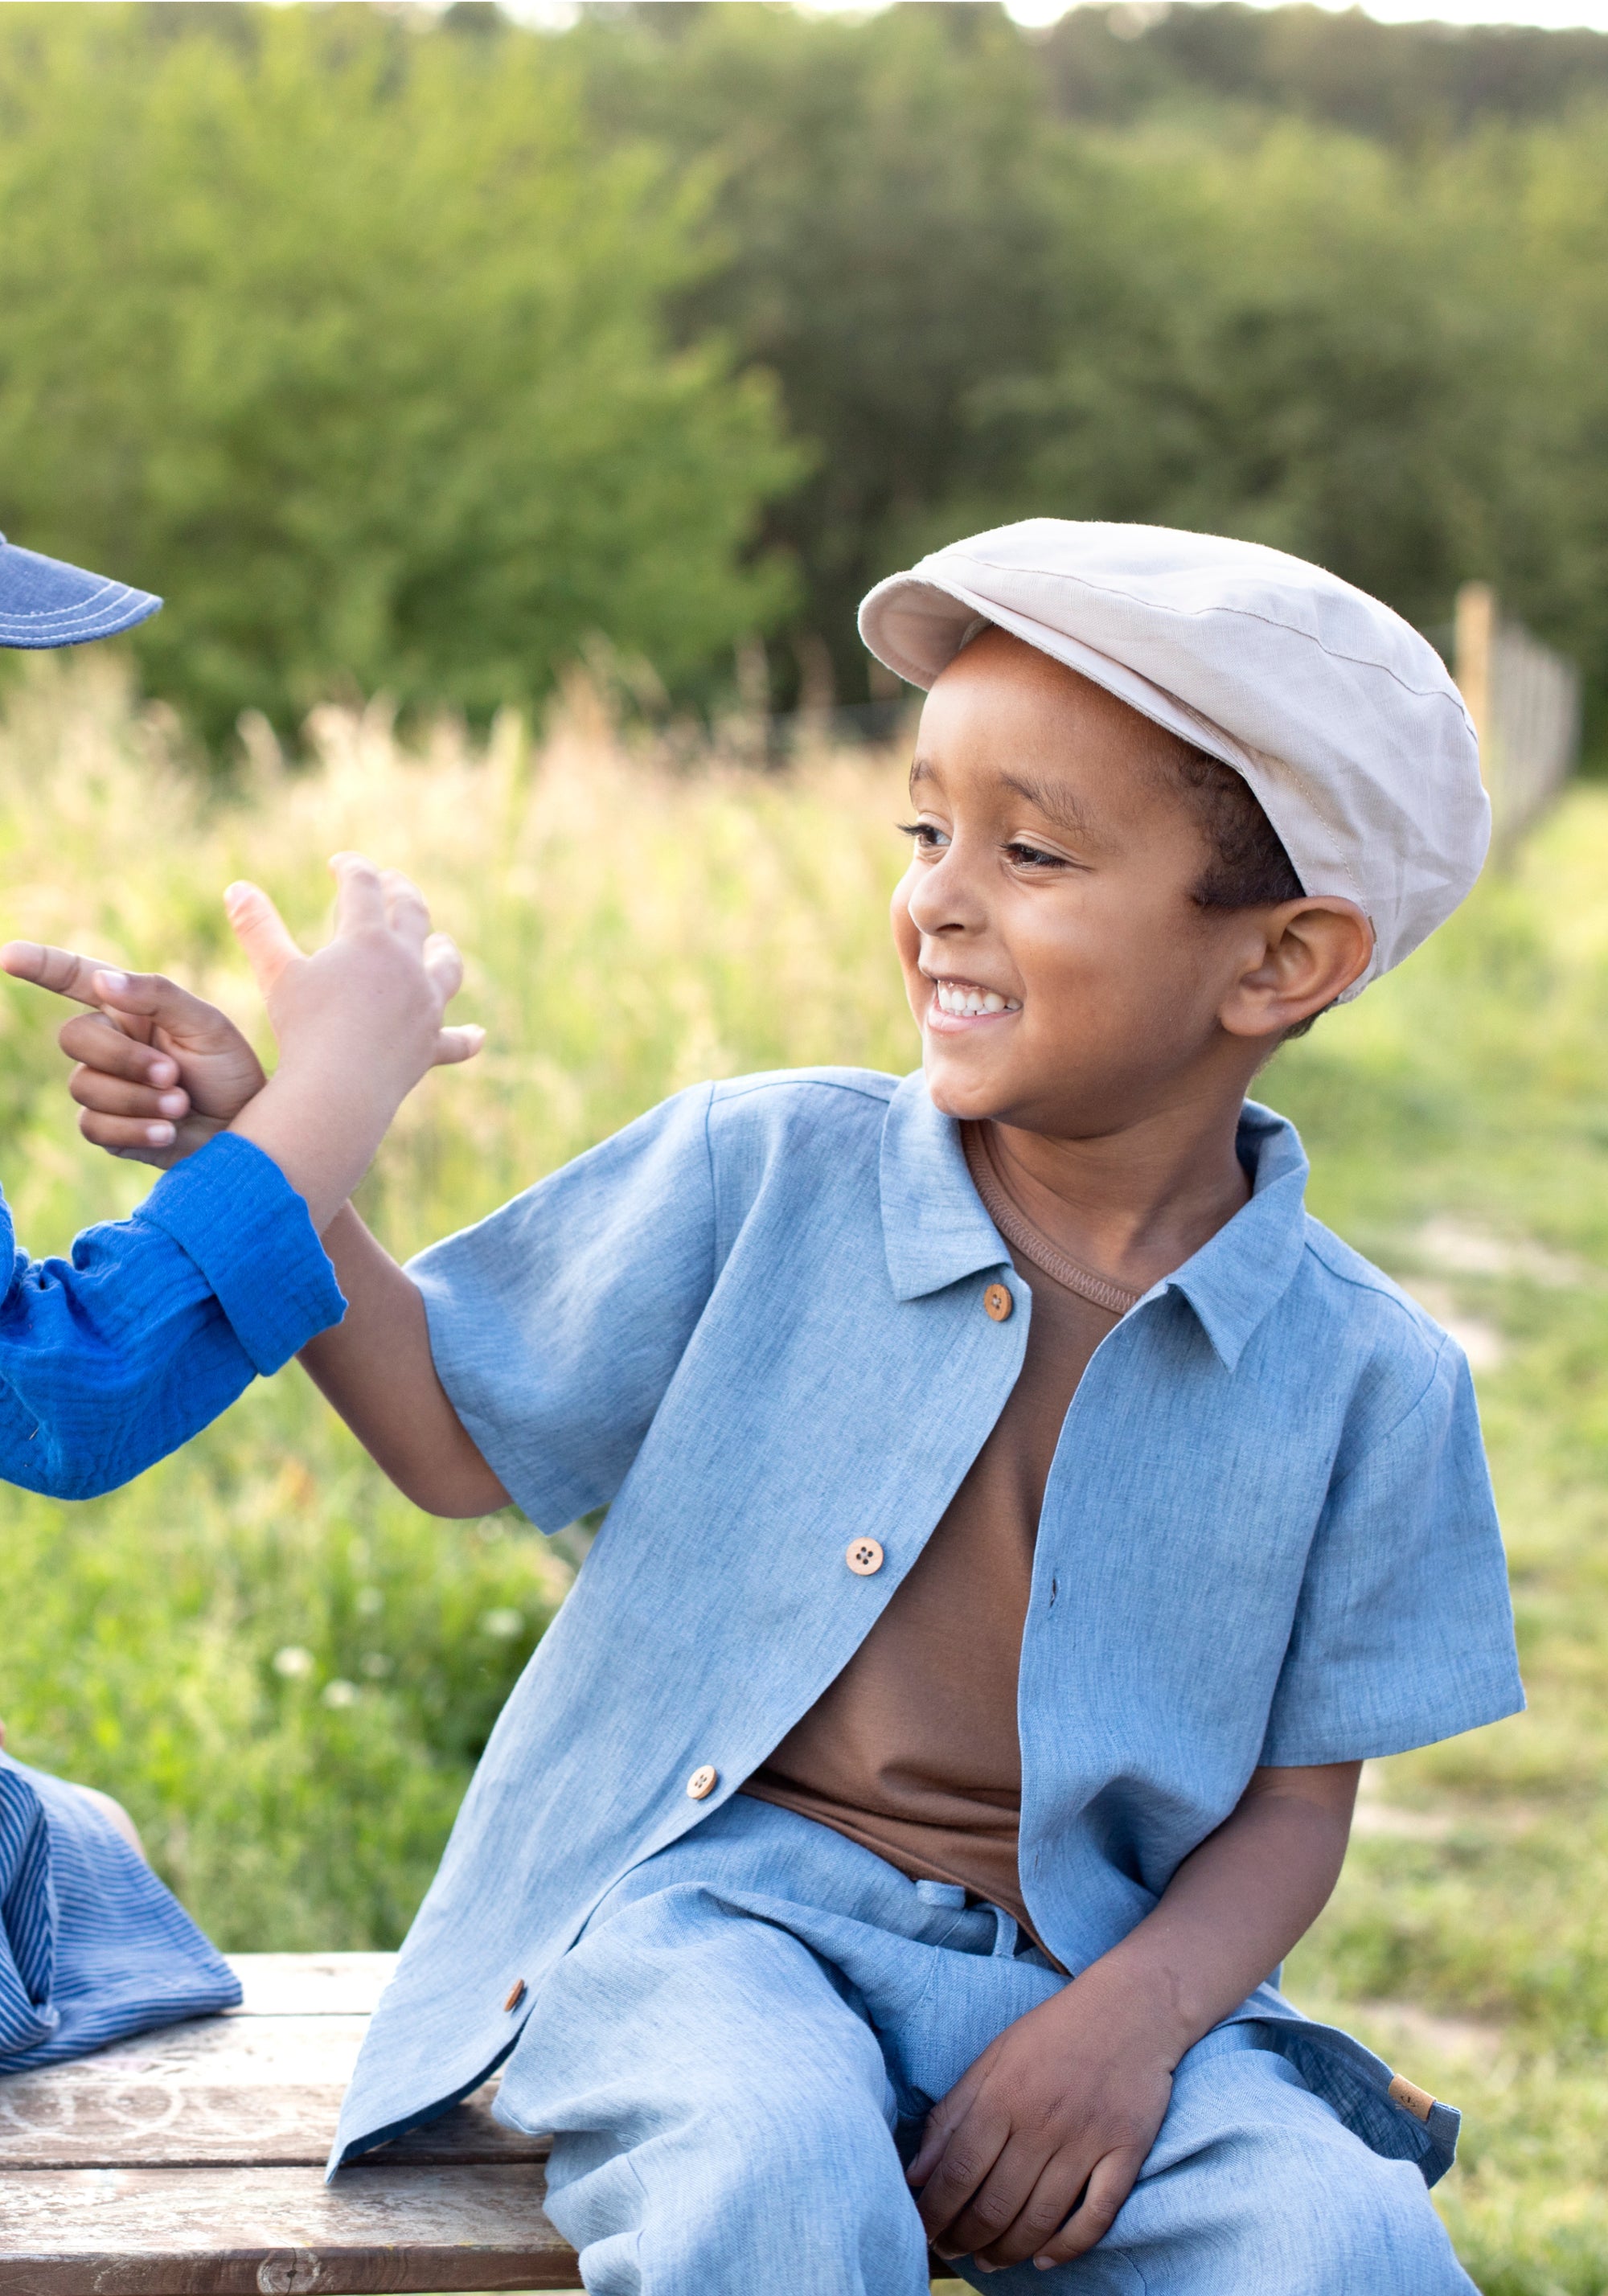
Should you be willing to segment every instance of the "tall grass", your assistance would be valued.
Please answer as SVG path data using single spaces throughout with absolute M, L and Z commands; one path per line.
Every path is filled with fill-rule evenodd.
M 1336 1901 L 1291 1966 L 1296 1997 L 1346 2020 L 1470 2115 L 1462 2164 L 1440 2192 L 1463 2253 L 1488 2296 L 1596 2296 L 1608 2288 L 1608 796 L 1579 791 L 1429 948 L 1280 1059 L 1262 1089 L 1300 1123 L 1314 1157 L 1313 1207 L 1457 1323 L 1471 1344 L 1511 1549 L 1531 1713 L 1451 1745 L 1379 1766 Z M 222 922 L 219 890 L 240 873 L 265 882 L 306 935 L 324 930 L 329 852 L 356 843 L 414 873 L 470 958 L 464 1011 L 490 1031 L 482 1062 L 431 1078 L 404 1112 L 367 1187 L 366 1211 L 398 1252 L 472 1218 L 686 1080 L 827 1059 L 903 1069 L 915 1050 L 886 939 L 885 898 L 899 866 L 898 758 L 822 753 L 771 775 L 711 760 L 675 769 L 629 752 L 578 690 L 537 747 L 507 718 L 480 751 L 447 728 L 407 756 L 380 710 L 319 716 L 315 771 L 285 774 L 267 743 L 233 798 L 208 797 L 176 766 L 163 718 L 135 710 L 111 662 L 43 662 L 13 686 L 0 732 L 0 929 L 177 972 L 256 1029 L 251 992 Z M 226 1946 L 390 1945 L 416 1903 L 488 1723 L 566 1583 L 566 1567 L 512 1515 L 464 1527 L 426 1521 L 388 1489 L 294 1369 L 250 1394 L 202 1439 L 120 1495 L 76 1510 L 0 1489 L 9 1595 L 0 1705 L 23 1757 L 105 1785 L 129 1802 L 165 1872 Z M 1 1177 L 36 1253 L 138 1200 L 149 1176 L 95 1155 L 72 1132 L 48 1000 L 9 984 L 0 993 Z

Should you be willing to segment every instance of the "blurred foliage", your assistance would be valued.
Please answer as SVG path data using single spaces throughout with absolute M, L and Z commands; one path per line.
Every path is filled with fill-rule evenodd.
M 907 3 L 860 20 L 766 5 L 590 5 L 568 32 L 541 31 L 469 0 L 438 17 L 404 8 L 26 4 L 0 9 L 0 522 L 17 537 L 166 591 L 168 610 L 134 642 L 150 689 L 180 703 L 215 749 L 246 705 L 289 732 L 316 699 L 377 691 L 474 716 L 541 694 L 596 636 L 657 674 L 636 679 L 638 704 L 719 702 L 737 644 L 766 636 L 770 700 L 868 692 L 852 613 L 866 586 L 934 541 L 1029 512 L 1167 521 L 1245 534 L 1317 556 L 1443 636 L 1458 582 L 1477 576 L 1585 666 L 1598 713 L 1608 699 L 1608 37 L 1376 25 L 1357 12 L 1119 0 L 1030 35 L 992 5 Z
M 734 380 L 716 343 L 671 349 L 660 324 L 666 298 L 696 276 L 700 182 L 626 144 L 601 150 L 585 133 L 573 59 L 558 45 L 527 39 L 487 45 L 367 8 L 20 6 L 0 12 L 0 523 L 25 541 L 168 594 L 168 609 L 135 642 L 148 680 L 216 740 L 250 704 L 288 729 L 330 692 L 388 690 L 404 702 L 454 703 L 481 715 L 542 691 L 595 630 L 681 680 L 777 611 L 788 594 L 783 569 L 742 562 L 759 500 L 796 475 L 763 377 Z
M 1530 1713 L 1370 1769 L 1357 1841 L 1333 1904 L 1290 1964 L 1295 1998 L 1348 2024 L 1467 2115 L 1461 2164 L 1437 2194 L 1485 2296 L 1606 2296 L 1608 2281 L 1608 791 L 1578 791 L 1415 958 L 1279 1057 L 1259 1090 L 1299 1121 L 1313 1159 L 1312 1208 L 1418 1292 L 1470 1347 L 1510 1550 Z M 261 1030 L 221 915 L 220 888 L 246 872 L 265 882 L 304 936 L 324 930 L 329 851 L 365 843 L 415 873 L 468 954 L 465 1011 L 490 1029 L 481 1061 L 431 1078 L 406 1106 L 366 1188 L 365 1211 L 399 1252 L 464 1223 L 697 1077 L 832 1059 L 901 1070 L 917 1050 L 886 935 L 902 793 L 895 753 L 807 751 L 785 771 L 755 775 L 716 751 L 665 764 L 616 735 L 587 688 L 573 685 L 540 748 L 505 714 L 481 746 L 444 725 L 409 755 L 381 710 L 322 709 L 308 728 L 315 768 L 286 775 L 265 740 L 231 801 L 206 800 L 175 763 L 163 713 L 131 708 L 114 660 L 29 663 L 0 721 L 0 903 L 6 930 L 174 970 Z M 73 1509 L 0 1488 L 10 1594 L 0 1702 L 18 1755 L 119 1792 L 202 1921 L 231 1948 L 390 1946 L 417 1904 L 489 1723 L 569 1577 L 563 1562 L 512 1512 L 476 1526 L 427 1521 L 387 1487 L 295 1368 L 256 1387 L 201 1439 L 117 1496 Z M 4 1180 L 36 1253 L 139 1199 L 150 1176 L 94 1153 L 73 1135 L 50 999 L 0 982 L 0 1086 L 8 1117 Z
M 690 335 L 713 324 L 779 381 L 794 430 L 816 450 L 811 475 L 770 512 L 767 530 L 797 556 L 807 588 L 798 627 L 830 649 L 846 699 L 866 690 L 852 611 L 868 583 L 945 538 L 1024 514 L 1139 519 L 1243 534 L 1318 558 L 1440 636 L 1462 579 L 1495 578 L 1514 608 L 1579 657 L 1608 698 L 1608 111 L 1584 98 L 1608 86 L 1608 39 L 1596 34 L 1500 36 L 1380 26 L 1308 8 L 1162 7 L 1079 8 L 1037 39 L 991 7 L 902 5 L 857 23 L 754 6 L 591 7 L 575 35 L 595 114 L 611 137 L 646 133 L 688 165 L 718 157 L 723 258 L 678 304 Z M 1320 101 L 1321 58 L 1344 53 L 1374 104 Z M 1593 77 L 1530 70 L 1526 101 L 1499 101 L 1521 58 L 1597 58 Z

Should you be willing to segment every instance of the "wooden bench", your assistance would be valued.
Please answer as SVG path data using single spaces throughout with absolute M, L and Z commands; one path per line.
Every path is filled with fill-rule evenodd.
M 0 2296 L 367 2296 L 367 2292 L 578 2289 L 578 2260 L 544 2213 L 546 2144 L 502 2127 L 488 2112 L 495 2080 L 442 2119 L 365 2157 L 327 2188 L 322 2175 L 342 2091 L 393 1956 L 239 1956 L 245 1999 L 240 2010 L 156 2031 L 50 2070 L 0 2078 Z

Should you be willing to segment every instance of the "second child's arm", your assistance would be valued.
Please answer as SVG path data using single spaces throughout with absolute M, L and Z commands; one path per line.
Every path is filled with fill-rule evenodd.
M 464 1426 L 435 1370 L 423 1298 L 413 1281 L 370 1233 L 349 1202 L 324 1229 L 323 1241 L 349 1306 L 343 1324 L 317 1336 L 299 1357 L 314 1381 L 390 1479 L 415 1505 L 438 1516 L 462 1517 L 488 1513 L 506 1505 L 509 1496 Z

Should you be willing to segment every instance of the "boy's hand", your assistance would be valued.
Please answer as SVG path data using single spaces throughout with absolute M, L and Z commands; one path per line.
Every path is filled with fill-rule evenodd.
M 68 1089 L 80 1106 L 79 1129 L 86 1139 L 113 1153 L 165 1168 L 184 1159 L 228 1124 L 264 1084 L 264 1072 L 249 1042 L 222 1012 L 161 975 L 132 975 L 68 950 L 17 941 L 0 948 L 0 969 L 97 1010 L 66 1021 L 57 1037 L 62 1049 L 77 1062 Z
M 1109 2231 L 1148 2153 L 1166 2113 L 1178 2051 L 1160 2026 L 1153 2002 L 1107 1964 L 1098 1964 L 1005 2030 L 931 2111 L 919 2151 L 907 2173 L 930 2243 L 943 2259 L 969 2255 L 986 2269 L 1032 2260 L 1045 2269 L 1087 2252 Z
M 338 886 L 335 934 L 326 947 L 310 958 L 301 952 L 267 893 L 247 882 L 232 884 L 224 894 L 226 914 L 257 979 L 284 1063 L 357 1060 L 378 1097 L 391 1098 L 390 1114 L 432 1065 L 463 1062 L 479 1052 L 485 1033 L 476 1026 L 443 1026 L 444 1010 L 463 983 L 463 961 L 448 935 L 431 931 L 429 910 L 419 890 L 398 871 L 380 871 L 361 854 L 340 853 L 331 860 Z
M 364 1174 L 402 1101 L 433 1065 L 464 1062 L 479 1052 L 485 1034 L 478 1026 L 444 1026 L 445 1009 L 462 982 L 462 960 L 448 937 L 431 931 L 428 908 L 416 889 L 397 872 L 381 873 L 361 855 L 343 852 L 331 861 L 339 885 L 335 936 L 316 956 L 303 955 L 266 893 L 249 884 L 232 885 L 225 895 L 227 913 L 262 991 L 281 1054 L 275 1074 L 230 1127 L 267 1153 L 305 1199 L 320 1234 Z

